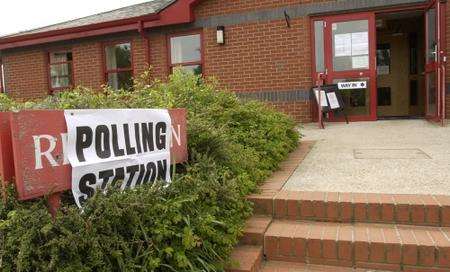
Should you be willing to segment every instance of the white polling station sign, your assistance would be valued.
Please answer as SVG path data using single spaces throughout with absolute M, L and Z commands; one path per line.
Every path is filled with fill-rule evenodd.
M 72 167 L 72 191 L 76 202 L 79 207 L 98 190 L 103 190 L 110 186 L 122 181 L 121 189 L 132 188 L 141 184 L 152 183 L 156 180 L 164 180 L 170 183 L 170 151 L 172 135 L 171 128 L 171 119 L 167 110 L 151 109 L 120 109 L 116 110 L 66 110 L 64 114 L 68 131 L 68 137 L 66 146 L 68 159 Z
M 357 89 L 363 89 L 367 88 L 367 81 L 356 81 L 354 82 L 342 82 L 338 83 L 338 89 L 340 90 Z

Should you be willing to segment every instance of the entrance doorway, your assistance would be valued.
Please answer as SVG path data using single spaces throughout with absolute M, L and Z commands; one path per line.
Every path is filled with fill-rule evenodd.
M 425 117 L 431 121 L 442 121 L 445 117 L 445 36 L 445 3 L 435 0 L 429 0 L 427 3 L 406 8 L 315 17 L 311 22 L 313 47 L 313 80 L 314 84 L 337 84 L 343 82 L 351 82 L 355 84 L 339 84 L 345 105 L 345 111 L 351 121 L 368 121 L 386 118 Z M 330 113 L 329 120 L 340 121 L 344 119 L 337 114 Z M 318 115 L 313 107 L 313 117 Z
M 376 88 L 376 60 L 374 57 L 376 53 L 375 13 L 361 13 L 329 16 L 314 20 L 314 47 L 315 65 L 314 78 L 321 78 L 323 84 L 336 84 L 346 82 L 353 82 L 356 84 L 346 84 L 350 88 L 342 89 L 341 91 L 346 113 L 351 121 L 376 120 L 376 98 L 375 94 L 372 90 Z M 337 114 L 330 113 L 330 119 L 336 121 L 342 120 L 344 117 Z
M 426 94 L 425 89 L 425 34 L 424 11 L 407 11 L 409 12 L 389 13 L 381 14 L 376 16 L 377 36 L 377 115 L 378 119 L 388 118 L 425 117 Z

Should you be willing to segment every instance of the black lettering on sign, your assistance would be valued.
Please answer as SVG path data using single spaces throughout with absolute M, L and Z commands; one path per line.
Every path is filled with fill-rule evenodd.
M 142 163 L 139 167 L 139 174 L 138 178 L 136 182 L 136 186 L 140 186 L 142 182 L 144 176 L 146 172 L 145 165 L 143 164 Z
M 111 157 L 110 142 L 110 136 L 108 128 L 106 125 L 100 125 L 96 127 L 95 140 L 95 145 L 96 153 L 99 158 L 104 159 Z
M 132 184 L 132 182 L 137 171 L 138 173 L 139 169 L 139 165 L 131 165 L 133 166 L 129 166 L 126 168 L 126 172 L 129 173 L 129 177 L 127 182 L 126 184 L 126 188 L 129 188 Z
M 79 198 L 79 202 L 81 205 L 87 201 L 87 199 L 92 197 L 95 193 L 95 189 L 87 185 L 95 185 L 96 183 L 96 177 L 93 173 L 89 173 L 85 175 L 80 179 L 79 188 L 79 189 L 81 193 L 87 195 L 85 196 L 80 196 Z
M 157 161 L 158 171 L 158 179 L 165 180 L 166 180 L 167 172 L 167 160 Z
M 167 127 L 166 123 L 162 122 L 160 122 L 156 124 L 156 145 L 159 151 L 165 148 L 166 144 L 166 135 Z
M 141 141 L 140 137 L 141 139 L 140 132 L 140 125 L 139 123 L 135 123 L 134 125 L 135 131 L 135 138 L 137 146 L 136 145 L 137 149 L 137 153 L 139 154 L 142 153 L 141 146 Z
M 153 184 L 155 182 L 156 178 L 157 171 L 156 164 L 153 162 L 149 162 L 146 167 L 146 173 L 143 182 L 143 184 L 146 184 L 150 182 L 150 184 Z
M 150 152 L 154 151 L 154 147 L 153 128 L 153 123 L 142 123 L 142 136 L 143 148 L 144 152 Z
M 112 137 L 113 151 L 115 156 L 117 157 L 124 156 L 125 154 L 124 149 L 119 148 L 118 137 L 117 125 L 116 124 L 112 124 L 114 125 L 111 125 L 112 131 Z
M 124 124 L 123 126 L 124 130 L 125 143 L 127 154 L 127 155 L 131 155 L 136 154 L 136 150 L 135 148 L 131 146 L 130 139 L 129 125 L 128 124 Z
M 93 136 L 93 132 L 90 127 L 84 126 L 82 127 L 77 127 L 76 130 L 76 136 L 77 134 L 76 141 L 76 151 L 77 157 L 80 162 L 84 162 L 86 161 L 83 150 L 88 147 L 92 144 Z
M 110 170 L 106 170 L 99 172 L 99 179 L 103 181 L 102 182 L 101 189 L 103 190 L 107 187 L 110 180 L 110 178 L 114 176 L 114 172 L 113 169 L 108 169 Z
M 112 186 L 116 186 L 116 183 L 119 181 L 123 181 L 125 179 L 125 175 L 124 168 L 116 168 L 115 171 L 115 176 L 111 184 Z

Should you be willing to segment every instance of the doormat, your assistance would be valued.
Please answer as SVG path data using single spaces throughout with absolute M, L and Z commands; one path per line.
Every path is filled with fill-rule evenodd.
M 419 149 L 354 149 L 354 158 L 357 159 L 431 159 L 431 157 L 423 151 Z

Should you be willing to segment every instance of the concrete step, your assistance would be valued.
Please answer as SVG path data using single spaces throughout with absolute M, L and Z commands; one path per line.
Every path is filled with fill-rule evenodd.
M 243 245 L 241 246 L 237 246 L 233 251 L 231 255 L 231 263 L 230 267 L 225 270 L 228 272 L 259 272 L 262 265 L 263 259 L 263 246 L 255 246 Z
M 245 245 L 258 245 L 262 246 L 264 243 L 264 235 L 269 226 L 272 221 L 272 216 L 256 215 L 247 220 L 243 235 L 240 241 L 240 244 Z
M 302 220 L 309 220 L 331 222 L 356 222 L 379 223 L 404 224 L 430 226 L 450 226 L 450 196 L 434 195 L 404 195 L 382 194 L 358 193 L 312 192 L 280 191 L 278 193 L 268 192 L 264 192 L 259 195 L 253 195 L 248 198 L 254 203 L 254 210 L 256 214 L 272 215 L 275 218 L 279 219 Z
M 426 269 L 423 271 L 450 271 L 450 228 L 415 226 L 387 224 L 378 224 L 356 223 L 352 224 L 304 221 L 293 221 L 275 220 L 269 227 L 265 235 L 264 253 L 269 261 L 283 261 L 346 267 L 350 267 L 396 271 L 410 269 Z
M 267 261 L 263 266 L 260 272 L 319 272 L 364 272 L 369 271 L 366 269 L 357 269 L 345 267 L 329 266 L 309 264 L 297 263 L 286 262 L 272 261 Z M 373 270 L 369 270 L 375 272 L 381 270 Z

